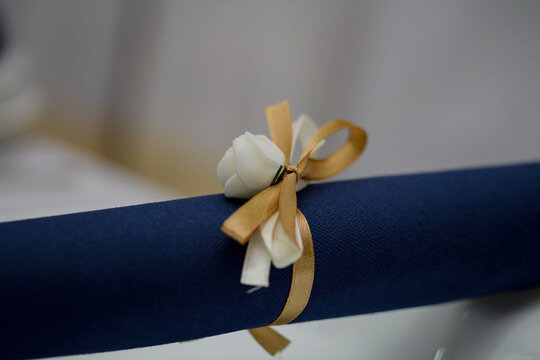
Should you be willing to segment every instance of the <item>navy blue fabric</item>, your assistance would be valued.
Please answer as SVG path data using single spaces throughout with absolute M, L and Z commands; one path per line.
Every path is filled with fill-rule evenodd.
M 239 280 L 245 249 L 220 232 L 221 223 L 242 203 L 225 199 L 223 194 L 187 199 L 0 224 L 0 359 L 23 358 L 97 352 L 175 342 L 266 325 L 276 318 L 285 303 L 290 283 L 291 269 L 271 270 L 271 287 L 248 295 Z M 429 304 L 525 288 L 540 285 L 540 164 L 368 179 L 312 185 L 298 194 L 298 204 L 308 220 L 313 235 L 316 258 L 315 281 L 309 305 L 296 321 L 306 321 Z

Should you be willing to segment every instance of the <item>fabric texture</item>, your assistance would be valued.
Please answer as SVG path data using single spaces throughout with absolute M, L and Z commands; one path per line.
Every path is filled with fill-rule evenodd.
M 98 352 L 175 342 L 268 325 L 280 314 L 287 297 L 291 280 L 291 268 L 271 271 L 270 287 L 246 295 L 247 287 L 239 283 L 245 248 L 220 232 L 221 223 L 242 204 L 218 194 L 209 196 L 0 224 L 0 359 L 11 359 Z M 309 221 L 315 249 L 315 279 L 309 304 L 295 322 L 322 319 L 436 303 L 532 287 L 540 284 L 540 164 L 525 165 L 366 179 L 312 185 L 298 194 L 298 207 Z

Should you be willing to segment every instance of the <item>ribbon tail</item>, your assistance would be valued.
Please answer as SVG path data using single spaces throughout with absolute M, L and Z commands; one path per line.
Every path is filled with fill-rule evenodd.
M 269 354 L 273 356 L 286 348 L 290 344 L 289 340 L 267 325 L 266 327 L 257 328 L 248 330 L 254 338 Z
M 315 264 L 313 241 L 309 227 L 306 219 L 299 209 L 297 215 L 304 248 L 302 256 L 293 266 L 293 275 L 289 295 L 281 314 L 278 317 L 271 325 L 277 325 L 289 323 L 295 319 L 304 309 L 307 305 L 310 296 L 314 278 Z M 269 326 L 248 330 L 251 334 L 260 345 L 272 356 L 283 350 L 289 345 L 290 341 Z
M 297 209 L 297 217 L 304 248 L 301 257 L 293 265 L 291 285 L 288 297 L 281 313 L 270 325 L 280 325 L 289 323 L 298 317 L 303 311 L 308 304 L 313 284 L 315 273 L 315 261 L 313 240 L 307 220 L 301 211 Z
M 259 226 L 277 211 L 279 207 L 279 201 L 282 185 L 279 183 L 262 191 L 249 200 L 230 216 L 226 219 L 221 228 L 224 233 L 243 245 L 245 245 L 253 235 Z
M 296 173 L 287 173 L 282 180 L 282 185 L 279 200 L 279 220 L 289 238 L 293 243 L 293 245 L 297 247 L 296 241 L 294 241 L 295 237 L 296 212 L 297 208 L 296 186 L 297 178 Z

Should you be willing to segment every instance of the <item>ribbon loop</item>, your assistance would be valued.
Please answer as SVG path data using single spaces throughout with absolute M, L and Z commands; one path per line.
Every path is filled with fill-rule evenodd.
M 285 156 L 285 165 L 289 165 L 292 149 L 293 136 L 292 133 L 292 122 L 290 114 L 289 103 L 287 102 L 283 102 L 278 104 L 266 107 L 265 111 L 268 125 L 271 134 L 272 140 L 281 150 Z
M 367 141 L 367 136 L 363 129 L 345 120 L 339 119 L 335 119 L 322 126 L 312 138 L 306 147 L 297 164 L 299 171 L 299 176 L 308 180 L 320 180 L 328 178 L 344 170 L 360 156 L 364 149 Z M 349 131 L 349 136 L 345 143 L 333 153 L 324 159 L 314 159 L 309 157 L 312 150 L 323 140 L 329 136 L 337 132 L 346 129 Z

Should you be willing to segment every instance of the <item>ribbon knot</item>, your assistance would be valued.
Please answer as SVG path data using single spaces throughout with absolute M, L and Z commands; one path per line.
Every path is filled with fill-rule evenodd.
M 278 211 L 278 218 L 289 239 L 295 239 L 295 228 L 297 218 L 304 248 L 301 256 L 293 265 L 293 272 L 290 292 L 281 314 L 270 325 L 286 324 L 295 319 L 304 309 L 308 302 L 314 278 L 314 255 L 312 238 L 307 220 L 297 207 L 296 184 L 300 179 L 311 180 L 322 180 L 339 173 L 355 161 L 365 148 L 367 137 L 363 129 L 345 120 L 335 119 L 322 126 L 312 137 L 295 165 L 290 165 L 293 142 L 292 124 L 288 101 L 267 107 L 265 110 L 268 124 L 273 142 L 278 146 L 285 156 L 285 169 L 281 177 L 278 172 L 271 186 L 260 192 L 249 200 L 228 218 L 223 224 L 221 230 L 242 245 L 247 243 L 261 224 L 265 222 Z M 273 355 L 288 345 L 289 341 L 267 326 L 249 331 L 267 351 Z M 315 159 L 310 156 L 319 143 L 332 134 L 341 130 L 348 130 L 349 136 L 343 145 L 325 159 Z
M 281 149 L 285 156 L 286 171 L 280 181 L 260 192 L 249 200 L 226 220 L 221 227 L 222 231 L 244 246 L 260 225 L 273 215 L 277 211 L 285 229 L 292 239 L 294 236 L 294 222 L 296 211 L 296 195 L 295 186 L 297 179 L 320 180 L 330 177 L 340 172 L 351 164 L 362 153 L 366 143 L 367 137 L 363 129 L 345 120 L 339 119 L 332 120 L 321 127 L 310 140 L 296 164 L 290 166 L 290 160 L 292 149 L 292 124 L 288 102 L 266 107 L 267 120 L 273 142 Z M 349 136 L 345 143 L 333 153 L 324 159 L 313 159 L 309 155 L 321 141 L 340 130 L 349 130 Z
M 298 181 L 300 177 L 299 176 L 298 172 L 298 168 L 295 166 L 288 165 L 285 171 L 288 173 L 292 173 L 296 174 L 297 180 Z

